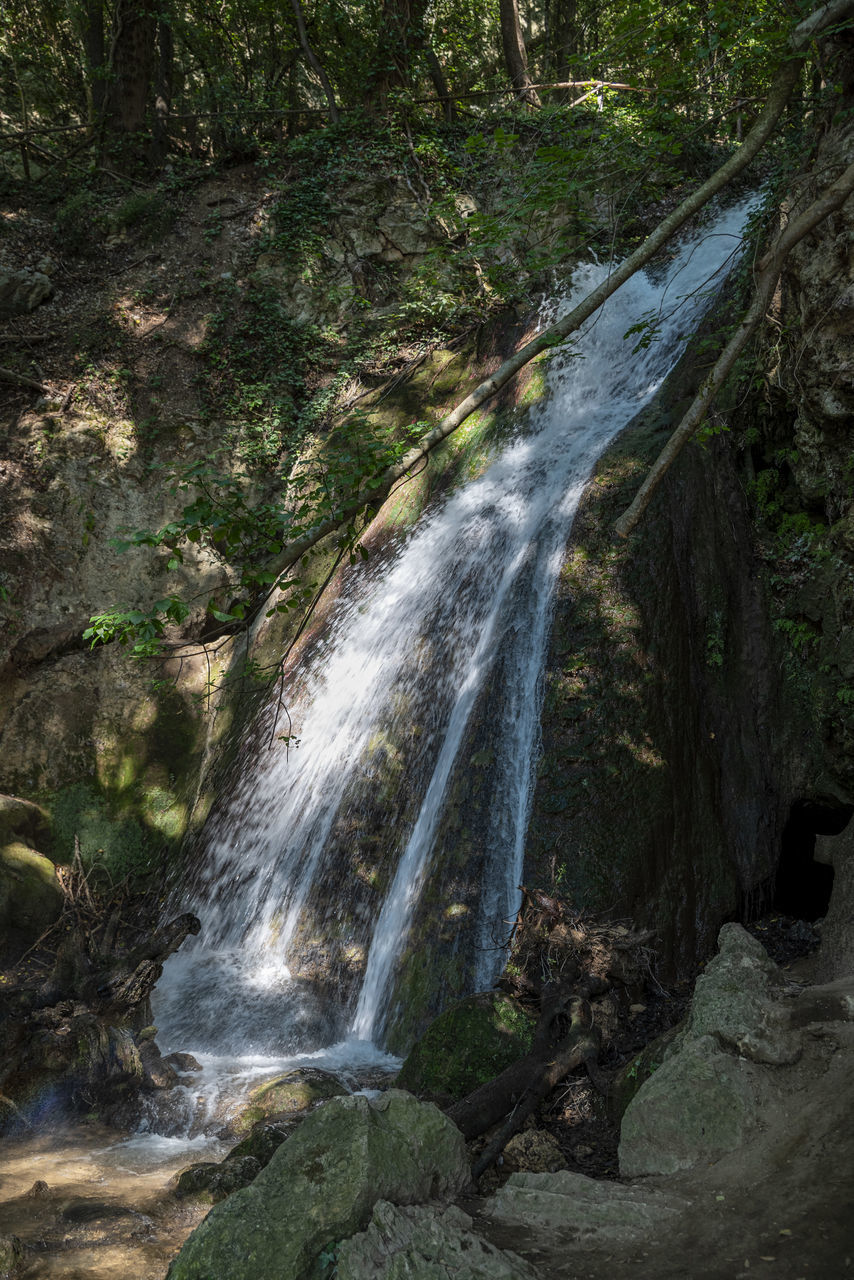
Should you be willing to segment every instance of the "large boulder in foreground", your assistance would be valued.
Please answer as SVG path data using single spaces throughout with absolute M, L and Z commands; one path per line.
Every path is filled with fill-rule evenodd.
M 169 1280 L 309 1280 L 322 1274 L 319 1256 L 327 1248 L 365 1228 L 379 1199 L 402 1205 L 452 1197 L 468 1185 L 470 1175 L 464 1140 L 454 1125 L 433 1105 L 423 1103 L 396 1089 L 371 1102 L 362 1095 L 333 1099 L 313 1113 L 277 1151 L 251 1184 L 217 1205 L 189 1238 L 168 1271 Z
M 698 981 L 685 1027 L 665 1049 L 662 1062 L 633 1098 L 623 1117 L 619 1153 L 621 1174 L 629 1177 L 672 1173 L 715 1161 L 749 1141 L 776 1085 L 770 1069 L 796 1062 L 801 1052 L 801 1035 L 793 1029 L 783 995 L 783 978 L 760 944 L 738 924 L 726 924 L 719 933 L 719 951 Z

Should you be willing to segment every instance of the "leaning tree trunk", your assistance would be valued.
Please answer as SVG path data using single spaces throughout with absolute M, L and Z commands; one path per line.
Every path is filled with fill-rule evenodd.
M 453 123 L 457 116 L 456 110 L 444 72 L 438 57 L 429 42 L 425 42 L 424 53 L 430 77 L 439 100 L 442 105 L 445 118 L 448 123 Z

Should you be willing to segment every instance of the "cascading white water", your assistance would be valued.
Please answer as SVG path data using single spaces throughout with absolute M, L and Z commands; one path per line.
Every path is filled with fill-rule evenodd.
M 578 500 L 596 457 L 661 384 L 737 248 L 749 201 L 719 217 L 651 276 L 636 275 L 610 300 L 572 345 L 555 353 L 549 369 L 549 396 L 529 418 L 524 435 L 511 443 L 484 473 L 424 518 L 388 562 L 355 572 L 328 628 L 293 684 L 299 690 L 289 708 L 302 745 L 288 751 L 279 743 L 245 758 L 237 785 L 206 829 L 201 880 L 187 903 L 202 917 L 202 935 L 169 961 L 155 996 L 161 1042 L 222 1059 L 253 1056 L 254 1071 L 275 1059 L 343 1041 L 328 1060 L 353 1060 L 382 1038 L 396 973 L 419 896 L 428 875 L 447 793 L 476 702 L 500 659 L 499 730 L 494 737 L 493 786 L 474 940 L 473 984 L 482 987 L 493 981 L 504 957 L 494 944 L 497 924 L 515 910 L 539 713 L 538 690 L 555 579 Z M 387 822 L 396 838 L 396 866 L 377 917 L 349 919 L 347 889 L 361 873 L 355 865 L 342 877 L 336 865 L 348 851 L 346 832 L 357 821 L 362 800 L 379 786 L 379 766 L 404 741 L 407 769 Z M 336 946 L 363 976 L 357 1000 L 339 1005 L 304 977 L 300 948 L 324 949 L 333 934 Z M 593 264 L 575 271 L 573 293 L 556 308 L 564 311 L 605 276 L 605 268 Z M 652 312 L 656 318 L 656 341 L 636 353 L 625 331 Z M 275 711 L 271 708 L 257 740 L 270 738 Z M 337 882 L 341 898 L 328 900 Z

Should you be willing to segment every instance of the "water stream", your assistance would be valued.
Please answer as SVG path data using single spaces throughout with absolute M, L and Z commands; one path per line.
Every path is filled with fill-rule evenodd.
M 288 672 L 288 708 L 301 744 L 295 749 L 275 740 L 272 704 L 248 737 L 233 790 L 210 817 L 198 855 L 200 871 L 183 904 L 201 915 L 202 933 L 168 962 L 155 997 L 160 1047 L 194 1052 L 204 1064 L 206 1085 L 187 1093 L 188 1122 L 199 1126 L 198 1096 L 213 1117 L 218 1099 L 285 1065 L 310 1062 L 334 1069 L 393 1063 L 383 1049 L 403 998 L 398 988 L 420 902 L 438 871 L 451 793 L 470 762 L 474 718 L 488 715 L 489 801 L 477 832 L 477 858 L 448 881 L 450 899 L 467 921 L 457 946 L 460 981 L 468 990 L 487 988 L 500 971 L 502 922 L 515 912 L 537 741 L 540 681 L 554 586 L 574 513 L 593 464 L 611 440 L 661 385 L 736 252 L 749 204 L 744 202 L 720 215 L 651 274 L 635 276 L 549 365 L 547 397 L 482 474 L 425 515 L 391 555 L 353 572 L 327 626 L 298 669 Z M 606 268 L 593 264 L 576 270 L 571 293 L 554 308 L 561 313 L 603 278 Z M 655 316 L 656 339 L 640 350 L 625 331 L 649 315 Z

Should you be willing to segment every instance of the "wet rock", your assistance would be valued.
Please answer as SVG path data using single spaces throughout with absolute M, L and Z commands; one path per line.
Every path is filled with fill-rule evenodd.
M 190 1237 L 168 1271 L 170 1280 L 200 1280 L 212 1276 L 228 1276 L 230 1280 L 305 1280 L 324 1247 L 364 1229 L 378 1200 L 405 1203 L 452 1197 L 469 1183 L 469 1169 L 462 1135 L 437 1108 L 394 1089 L 371 1104 L 363 1095 L 334 1099 L 308 1116 L 251 1184 L 217 1205 Z
M 248 1105 L 227 1125 L 226 1136 L 239 1137 L 245 1135 L 258 1123 L 270 1117 L 305 1113 L 321 1102 L 347 1094 L 347 1090 L 337 1077 L 319 1069 L 310 1068 L 291 1071 L 264 1083 L 250 1093 Z
M 43 1180 L 36 1180 L 26 1194 L 28 1198 L 37 1199 L 45 1199 L 49 1197 L 50 1191 L 49 1185 Z
M 553 1172 L 565 1168 L 566 1161 L 557 1140 L 549 1133 L 537 1130 L 529 1130 L 514 1135 L 504 1148 L 503 1157 L 505 1167 L 514 1172 Z
M 242 1187 L 247 1186 L 270 1161 L 275 1152 L 301 1122 L 303 1117 L 297 1117 L 291 1121 L 276 1125 L 260 1124 L 219 1163 L 201 1162 L 182 1171 L 177 1178 L 176 1189 L 177 1194 L 198 1199 L 211 1204 L 218 1202 Z
M 0 1235 L 0 1280 L 6 1280 L 13 1275 L 23 1257 L 23 1246 L 20 1240 L 15 1235 Z
M 564 1233 L 582 1245 L 600 1242 L 613 1244 L 630 1243 L 646 1231 L 665 1232 L 685 1206 L 684 1198 L 671 1193 L 592 1179 L 564 1170 L 554 1173 L 515 1173 L 486 1205 L 486 1212 L 494 1221 L 509 1226 Z
M 192 1054 L 184 1052 L 174 1052 L 164 1056 L 163 1061 L 172 1067 L 180 1074 L 194 1074 L 202 1071 L 202 1066 Z
M 43 272 L 26 269 L 12 270 L 6 267 L 0 266 L 0 320 L 32 312 L 43 302 L 53 295 L 53 283 Z
M 499 993 L 481 993 L 456 1002 L 435 1019 L 423 1036 L 414 1046 L 406 1059 L 397 1080 L 398 1087 L 417 1093 L 424 1093 L 456 1100 L 464 1097 L 480 1085 L 490 1080 L 527 1052 L 530 1046 L 534 1022 L 512 998 Z
M 158 1047 L 153 1039 L 147 1037 L 139 1046 L 139 1058 L 143 1069 L 146 1087 L 157 1089 L 169 1089 L 179 1083 L 178 1074 L 172 1065 L 163 1058 Z
M 220 1163 L 200 1163 L 182 1172 L 178 1178 L 176 1190 L 179 1195 L 201 1199 L 212 1204 L 216 1204 L 234 1192 L 249 1185 L 261 1171 L 262 1165 L 258 1159 L 250 1155 L 244 1155 L 236 1159 L 228 1159 Z
M 456 1206 L 440 1209 L 433 1206 L 415 1206 L 399 1207 L 382 1200 L 375 1207 L 371 1223 L 367 1230 L 342 1243 L 337 1253 L 337 1280 L 395 1280 L 399 1277 L 410 1277 L 415 1280 L 451 1275 L 457 1280 L 535 1280 L 536 1274 L 523 1260 L 488 1243 L 473 1231 L 471 1219 Z
M 277 1124 L 260 1124 L 229 1153 L 228 1159 L 240 1158 L 244 1156 L 251 1156 L 258 1160 L 262 1167 L 268 1163 L 277 1149 L 293 1131 L 299 1121 L 296 1119 L 290 1122 L 281 1122 Z

